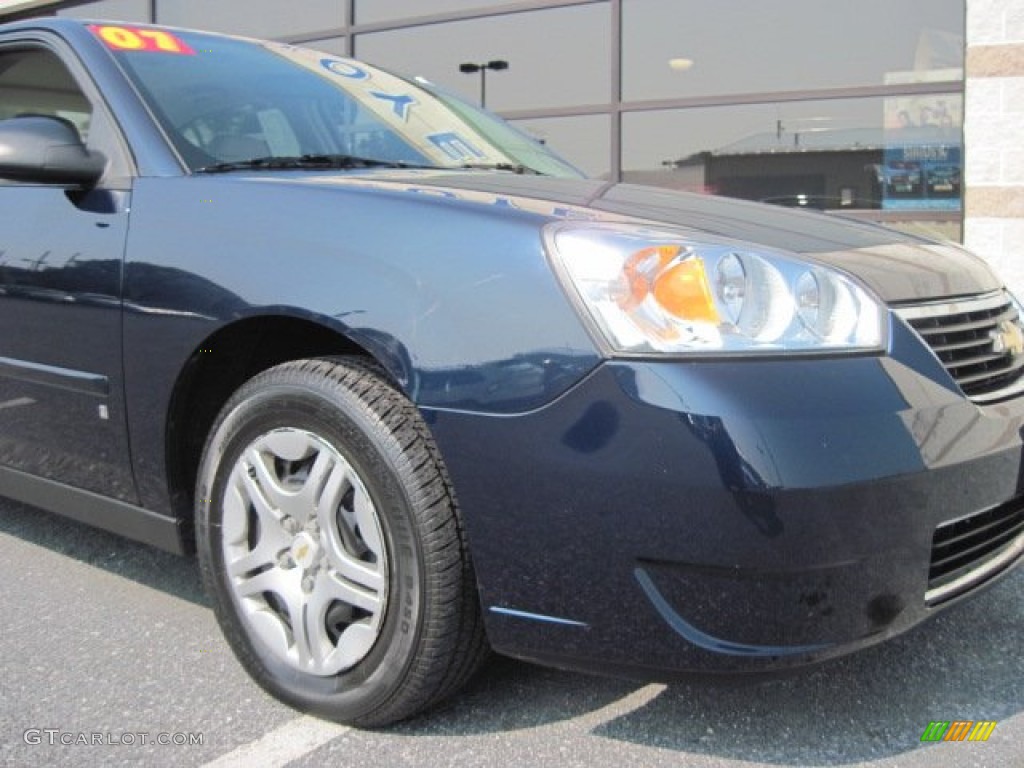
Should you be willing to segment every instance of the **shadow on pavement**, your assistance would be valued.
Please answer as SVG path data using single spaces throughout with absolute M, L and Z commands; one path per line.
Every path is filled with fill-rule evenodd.
M 507 732 L 535 728 L 581 717 L 611 704 L 645 685 L 634 681 L 594 677 L 547 668 L 495 655 L 469 686 L 445 705 L 424 715 L 391 728 L 389 732 L 413 736 L 463 736 L 477 734 Z
M 593 725 L 589 732 L 597 737 L 689 754 L 787 766 L 841 765 L 896 757 L 929 747 L 919 739 L 931 720 L 1006 720 L 1024 710 L 1024 660 L 1020 642 L 1024 625 L 1024 569 L 1007 578 L 979 597 L 954 607 L 907 634 L 861 652 L 785 678 L 771 681 L 726 684 L 673 684 L 635 708 L 618 714 L 612 705 L 610 719 Z M 641 683 L 597 678 L 546 669 L 498 657 L 450 707 L 393 729 L 407 736 L 461 736 L 541 727 L 588 716 L 645 686 Z
M 196 604 L 210 606 L 203 591 L 195 558 L 177 556 L 36 508 L 3 500 L 0 504 L 0 531 L 25 541 Z
M 670 687 L 642 708 L 594 729 L 596 734 L 624 741 L 727 758 L 797 766 L 859 762 L 899 755 L 929 746 L 921 743 L 921 735 L 931 720 L 1006 720 L 1024 710 L 1024 657 L 1021 653 L 1021 635 L 1024 628 L 1024 572 L 1018 572 L 975 599 L 955 607 L 905 635 L 855 655 L 829 663 L 800 676 L 749 687 L 713 689 L 702 687 Z M 657 722 L 671 727 L 652 728 Z

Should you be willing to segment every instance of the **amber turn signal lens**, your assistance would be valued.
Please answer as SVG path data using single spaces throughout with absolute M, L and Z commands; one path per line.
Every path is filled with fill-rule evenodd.
M 628 312 L 640 305 L 648 296 L 652 296 L 663 310 L 676 318 L 688 321 L 719 323 L 719 316 L 715 305 L 703 262 L 699 257 L 679 258 L 682 249 L 677 246 L 658 246 L 641 250 L 632 255 L 623 266 L 623 285 L 618 297 L 618 305 Z
M 698 258 L 691 258 L 677 263 L 661 273 L 656 279 L 653 292 L 657 301 L 668 313 L 685 320 L 718 324 L 720 319 L 712 297 L 710 285 L 704 267 L 703 261 Z
M 679 254 L 680 248 L 676 246 L 658 246 L 644 249 L 633 254 L 623 265 L 623 286 L 616 298 L 620 307 L 628 312 L 640 305 L 653 290 L 654 284 L 663 268 Z

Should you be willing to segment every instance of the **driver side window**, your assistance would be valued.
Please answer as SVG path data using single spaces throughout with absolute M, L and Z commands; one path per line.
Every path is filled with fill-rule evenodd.
M 55 54 L 48 50 L 40 48 L 0 51 L 0 120 L 25 115 L 40 115 L 62 118 L 75 126 L 84 142 L 88 142 L 92 118 L 92 107 L 65 66 Z

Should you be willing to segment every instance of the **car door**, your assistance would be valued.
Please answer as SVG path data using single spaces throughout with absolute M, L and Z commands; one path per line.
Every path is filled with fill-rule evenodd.
M 0 39 L 0 120 L 28 114 L 60 117 L 74 124 L 90 149 L 101 150 L 108 159 L 107 170 L 97 187 L 87 191 L 36 183 L 0 180 L 0 490 L 6 485 L 36 483 L 43 479 L 131 502 L 137 500 L 128 447 L 121 361 L 121 284 L 130 192 L 129 155 L 123 150 L 112 121 L 79 65 L 57 41 Z

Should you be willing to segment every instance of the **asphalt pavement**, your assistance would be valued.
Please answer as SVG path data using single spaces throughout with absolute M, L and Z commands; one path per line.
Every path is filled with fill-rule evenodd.
M 197 564 L 25 506 L 0 501 L 0 766 L 204 766 L 254 768 L 333 766 L 381 768 L 392 766 L 587 766 L 693 766 L 697 768 L 811 766 L 1024 768 L 1024 568 L 907 634 L 874 648 L 779 681 L 735 685 L 647 684 L 554 671 L 506 659 L 495 659 L 463 694 L 443 710 L 384 731 L 361 731 L 303 716 L 269 698 L 247 679 L 223 641 L 199 584 Z M 931 720 L 996 721 L 988 742 L 922 743 L 921 736 Z

